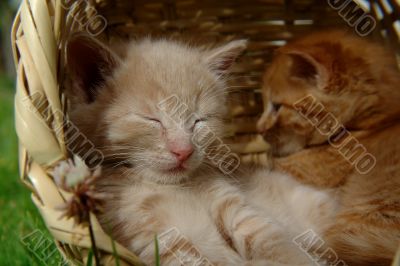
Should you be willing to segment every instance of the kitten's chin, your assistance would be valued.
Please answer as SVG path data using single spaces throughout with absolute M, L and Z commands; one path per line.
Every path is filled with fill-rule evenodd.
M 153 169 L 147 169 L 143 171 L 142 172 L 142 176 L 143 180 L 144 180 L 160 184 L 179 184 L 184 182 L 190 178 L 195 169 L 190 169 L 178 167 L 174 168 L 172 168 L 167 170 Z

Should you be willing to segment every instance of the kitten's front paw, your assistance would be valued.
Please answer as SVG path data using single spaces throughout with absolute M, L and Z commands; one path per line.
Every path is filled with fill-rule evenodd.
M 255 260 L 253 261 L 249 261 L 244 264 L 246 266 L 266 266 L 268 262 L 263 260 Z
M 246 266 L 304 266 L 313 265 L 311 264 L 300 263 L 298 264 L 294 263 L 288 264 L 275 261 L 267 260 L 251 260 L 253 261 L 249 261 L 244 264 Z
M 272 262 L 268 260 L 252 260 L 247 262 L 246 262 L 245 266 L 261 266 L 278 265 L 282 265 L 280 264 L 275 263 L 277 262 Z

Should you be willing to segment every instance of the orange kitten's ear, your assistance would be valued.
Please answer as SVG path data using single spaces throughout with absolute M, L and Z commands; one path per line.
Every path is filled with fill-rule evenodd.
M 322 89 L 326 87 L 329 79 L 329 74 L 327 68 L 322 64 L 315 59 L 312 54 L 305 51 L 294 49 L 280 49 L 279 52 L 283 53 L 289 56 L 291 60 L 290 71 L 290 78 L 295 79 L 300 79 L 308 82 L 316 86 L 317 88 Z
M 69 40 L 66 47 L 66 53 L 68 74 L 70 77 L 75 93 L 83 94 L 82 96 L 86 98 L 86 102 L 93 102 L 98 92 L 98 90 L 105 81 L 107 77 L 111 75 L 116 66 L 119 64 L 120 60 L 115 54 L 104 45 L 98 41 L 88 36 L 79 34 L 81 35 L 76 35 Z
M 237 41 L 232 41 L 222 46 L 213 49 L 207 52 L 206 63 L 215 71 L 219 74 L 224 74 L 230 67 L 235 61 L 238 56 L 246 49 L 247 45 L 247 40 L 235 40 Z

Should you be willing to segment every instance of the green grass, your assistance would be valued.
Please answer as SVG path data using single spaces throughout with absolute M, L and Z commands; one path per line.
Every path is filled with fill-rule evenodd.
M 18 171 L 17 138 L 15 132 L 13 112 L 14 83 L 0 74 L 0 265 L 51 265 L 44 260 L 40 260 L 41 255 L 31 251 L 23 243 L 22 238 L 38 229 L 41 235 L 43 234 L 41 239 L 35 239 L 36 243 L 46 239 L 50 240 L 49 234 L 46 230 L 37 210 L 30 198 L 30 191 L 19 181 Z M 40 250 L 40 246 L 36 247 Z

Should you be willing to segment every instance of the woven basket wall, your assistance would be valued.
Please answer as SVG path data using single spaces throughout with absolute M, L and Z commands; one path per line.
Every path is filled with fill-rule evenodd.
M 67 195 L 58 189 L 48 174 L 55 164 L 71 155 L 67 153 L 62 134 L 53 133 L 63 125 L 63 117 L 53 115 L 58 111 L 66 112 L 62 86 L 64 63 L 64 48 L 70 34 L 77 31 L 89 31 L 104 42 L 109 42 L 116 38 L 138 38 L 143 35 L 201 37 L 202 41 L 224 41 L 240 38 L 247 38 L 250 42 L 249 48 L 240 61 L 233 69 L 232 84 L 236 89 L 230 95 L 231 135 L 227 140 L 231 145 L 234 152 L 241 155 L 242 162 L 268 164 L 268 145 L 255 132 L 255 123 L 262 110 L 262 104 L 260 94 L 260 77 L 271 58 L 275 48 L 286 43 L 287 40 L 311 31 L 333 26 L 349 28 L 346 21 L 325 0 L 175 0 L 123 0 L 119 1 L 97 0 L 78 1 L 70 0 L 23 0 L 12 31 L 15 62 L 18 73 L 15 103 L 16 126 L 20 145 L 20 174 L 24 183 L 28 185 L 32 191 L 32 199 L 39 209 L 48 228 L 55 239 L 60 250 L 71 262 L 80 263 L 84 262 L 90 243 L 87 227 L 74 227 L 72 220 L 59 219 L 61 213 L 55 208 L 65 202 Z M 365 6 L 376 19 L 378 25 L 372 35 L 377 38 L 384 38 L 390 46 L 399 50 L 400 14 L 400 4 L 396 1 L 372 0 Z M 96 242 L 101 250 L 104 264 L 113 265 L 111 240 L 95 221 Z M 125 264 L 141 264 L 136 256 L 121 246 L 117 246 L 117 251 Z M 32 96 L 36 93 L 44 94 L 46 99 L 47 111 L 40 116 L 34 111 L 38 108 Z

